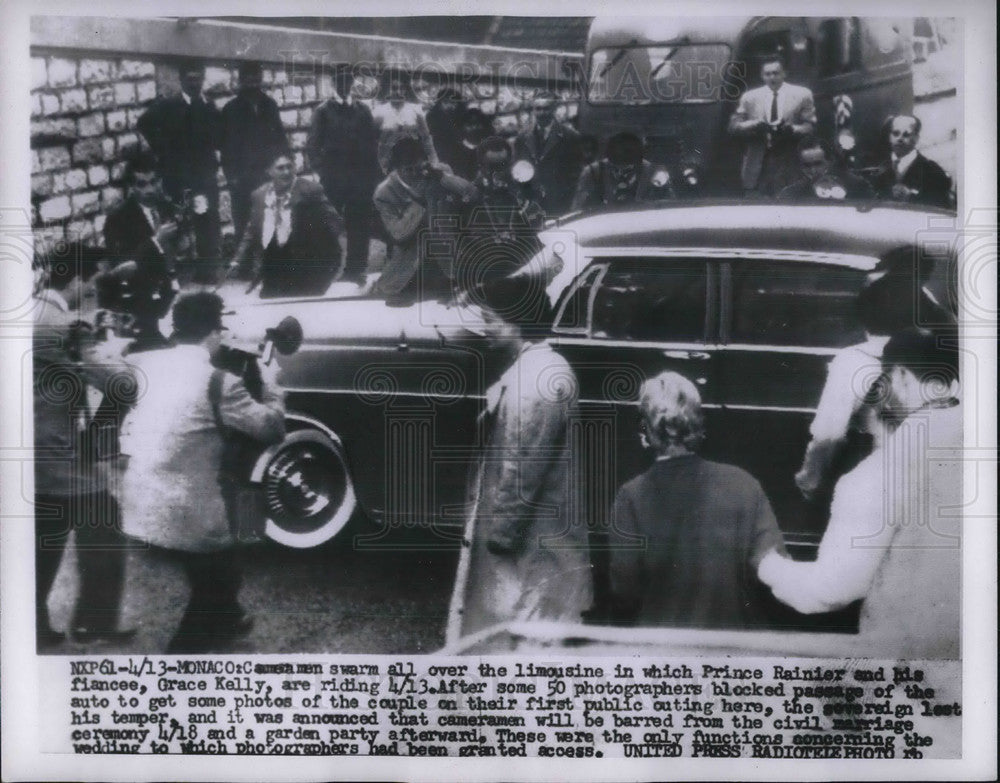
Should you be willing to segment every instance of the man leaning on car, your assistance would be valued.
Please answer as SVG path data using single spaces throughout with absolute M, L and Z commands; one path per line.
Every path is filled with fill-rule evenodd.
M 912 329 L 892 336 L 884 348 L 881 364 L 889 385 L 886 413 L 900 425 L 885 442 L 836 484 L 828 525 L 815 562 L 794 562 L 773 551 L 761 561 L 760 576 L 780 600 L 802 613 L 827 612 L 864 598 L 859 625 L 860 638 L 880 657 L 952 658 L 958 655 L 960 638 L 961 515 L 954 512 L 962 507 L 962 411 L 958 397 L 958 350 L 953 344 L 929 332 Z

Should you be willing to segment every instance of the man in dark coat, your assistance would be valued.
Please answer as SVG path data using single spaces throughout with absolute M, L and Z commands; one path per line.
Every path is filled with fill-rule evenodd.
M 158 322 L 167 314 L 176 294 L 175 254 L 185 238 L 179 236 L 172 203 L 164 197 L 155 160 L 151 154 L 139 152 L 128 161 L 126 170 L 127 198 L 108 215 L 103 230 L 107 257 L 111 270 L 98 281 L 99 305 L 114 311 L 127 313 L 134 318 L 138 348 L 163 347 L 166 341 L 159 331 Z
M 249 216 L 251 193 L 268 180 L 267 170 L 274 152 L 287 144 L 277 103 L 261 89 L 262 79 L 261 64 L 256 62 L 245 62 L 239 66 L 239 92 L 222 110 L 222 163 L 231 197 L 233 222 L 237 239 L 241 237 Z
M 36 570 L 36 629 L 38 650 L 53 646 L 66 637 L 51 627 L 47 603 L 70 533 L 74 533 L 80 586 L 69 630 L 75 642 L 124 641 L 134 632 L 117 630 L 121 592 L 124 581 L 124 544 L 115 497 L 108 491 L 108 466 L 94 457 L 92 393 L 110 395 L 123 405 L 133 401 L 135 388 L 124 367 L 97 354 L 93 331 L 79 321 L 79 307 L 93 281 L 84 282 L 95 270 L 62 263 L 38 266 L 46 277 L 46 287 L 35 296 L 33 349 Z
M 674 198 L 674 194 L 667 173 L 643 158 L 643 143 L 639 137 L 631 133 L 623 132 L 611 137 L 608 142 L 606 157 L 590 164 L 581 172 L 572 206 L 573 210 L 593 209 L 608 205 L 618 205 Z
M 310 180 L 295 176 L 295 167 L 289 150 L 276 153 L 269 169 L 270 182 L 252 193 L 250 217 L 232 264 L 252 268 L 255 283 L 261 282 L 261 298 L 288 296 L 319 296 L 324 294 L 339 272 L 341 255 L 339 237 L 343 224 L 339 215 L 328 201 L 321 187 Z
M 199 61 L 182 64 L 180 71 L 181 94 L 160 98 L 138 119 L 138 128 L 157 157 L 164 190 L 175 203 L 183 205 L 189 213 L 196 237 L 197 263 L 192 273 L 196 282 L 207 283 L 215 281 L 219 270 L 220 243 L 219 194 L 217 177 L 218 169 L 217 153 L 222 142 L 222 122 L 220 112 L 201 92 L 205 76 L 204 66 Z
M 877 195 L 882 199 L 947 208 L 952 207 L 951 196 L 951 180 L 940 166 L 917 151 L 921 126 L 920 120 L 914 116 L 900 115 L 889 118 L 887 129 L 890 157 L 874 176 L 873 182 Z
M 615 499 L 610 547 L 612 599 L 617 620 L 645 626 L 684 626 L 726 628 L 746 628 L 761 624 L 765 618 L 760 604 L 767 592 L 756 576 L 760 562 L 770 550 L 785 551 L 781 534 L 767 497 L 756 479 L 738 467 L 703 460 L 695 451 L 703 436 L 700 396 L 695 385 L 675 372 L 665 372 L 645 382 L 639 397 L 643 439 L 656 453 L 656 462 L 646 472 L 623 485 Z
M 335 92 L 315 110 L 307 141 L 307 152 L 311 168 L 317 172 L 330 203 L 343 215 L 346 226 L 346 261 L 343 280 L 364 284 L 367 267 L 373 212 L 372 196 L 382 173 L 377 159 L 378 133 L 370 110 L 351 96 L 355 77 L 349 65 L 339 65 L 334 74 Z
M 874 193 L 870 185 L 864 180 L 846 171 L 834 172 L 833 167 L 834 159 L 826 144 L 817 137 L 811 136 L 802 139 L 798 145 L 799 166 L 803 176 L 801 180 L 780 190 L 778 200 L 796 202 L 823 202 L 834 203 L 845 200 L 859 200 L 874 199 Z
M 434 104 L 427 113 L 426 120 L 439 160 L 449 165 L 457 173 L 455 161 L 461 154 L 463 122 L 465 113 L 467 110 L 466 103 L 459 91 L 451 87 L 445 87 L 437 94 Z
M 534 121 L 532 127 L 518 134 L 514 143 L 515 159 L 525 159 L 530 161 L 536 168 L 535 180 L 543 193 L 542 206 L 548 217 L 556 217 L 567 212 L 570 208 L 580 170 L 580 149 L 577 131 L 556 119 L 556 97 L 550 93 L 544 93 L 536 97 L 533 106 Z

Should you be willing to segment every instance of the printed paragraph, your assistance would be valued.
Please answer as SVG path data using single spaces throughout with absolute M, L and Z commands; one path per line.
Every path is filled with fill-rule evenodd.
M 292 660 L 250 659 L 117 658 L 66 660 L 66 717 L 63 749 L 79 754 L 136 753 L 177 754 L 428 756 L 607 758 L 683 757 L 887 759 L 937 757 L 958 752 L 962 711 L 958 663 L 784 659 L 780 665 L 768 660 L 692 659 L 677 661 L 627 659 L 575 662 L 438 659 L 361 659 L 354 664 L 294 655 Z

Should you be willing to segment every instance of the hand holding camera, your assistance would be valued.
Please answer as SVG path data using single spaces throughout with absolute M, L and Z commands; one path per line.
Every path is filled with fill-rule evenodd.
M 420 176 L 425 179 L 432 181 L 440 181 L 446 173 L 444 165 L 440 163 L 433 163 L 429 161 L 425 161 L 421 166 L 420 171 Z

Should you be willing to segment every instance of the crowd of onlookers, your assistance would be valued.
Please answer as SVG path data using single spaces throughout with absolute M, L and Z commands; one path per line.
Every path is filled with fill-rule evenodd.
M 508 369 L 486 395 L 490 450 L 469 492 L 475 500 L 459 591 L 464 591 L 464 633 L 519 616 L 579 620 L 592 595 L 585 529 L 569 520 L 566 424 L 574 403 L 575 385 L 539 396 L 543 371 L 572 379 L 572 369 L 543 339 L 537 318 L 526 324 L 500 318 L 521 295 L 511 273 L 537 250 L 537 232 L 547 219 L 571 211 L 684 198 L 686 186 L 645 158 L 643 139 L 632 133 L 615 134 L 602 151 L 557 117 L 557 96 L 542 92 L 533 99 L 531 124 L 510 140 L 497 135 L 488 117 L 445 88 L 427 113 L 414 99 L 406 73 L 387 70 L 375 109 L 356 99 L 352 67 L 336 67 L 332 93 L 314 112 L 306 152 L 318 182 L 298 173 L 275 104 L 261 89 L 261 67 L 251 62 L 240 67 L 240 93 L 220 110 L 202 96 L 204 67 L 194 61 L 181 68 L 181 93 L 155 102 L 137 121 L 147 146 L 128 160 L 128 197 L 104 222 L 106 266 L 93 280 L 101 308 L 128 316 L 131 340 L 124 355 L 104 364 L 87 362 L 82 350 L 106 324 L 82 328 L 75 315 L 82 282 L 50 266 L 39 299 L 35 413 L 37 445 L 72 457 L 61 463 L 36 462 L 38 500 L 74 523 L 80 548 L 81 596 L 71 631 L 81 641 L 128 636 L 116 626 L 122 578 L 119 513 L 129 534 L 177 554 L 191 585 L 191 599 L 172 651 L 206 650 L 248 631 L 250 620 L 237 601 L 240 575 L 230 540 L 237 501 L 215 482 L 224 444 L 238 435 L 262 446 L 283 438 L 283 395 L 271 372 L 252 394 L 245 380 L 211 365 L 221 340 L 223 302 L 206 289 L 177 298 L 182 286 L 212 287 L 231 274 L 265 297 L 321 295 L 338 279 L 379 294 L 391 306 L 478 289 L 488 338 L 506 351 Z M 942 335 L 914 331 L 914 304 L 954 322 L 932 299 L 915 300 L 911 250 L 881 263 L 859 300 L 868 340 L 835 357 L 796 482 L 807 497 L 825 487 L 832 492 L 831 518 L 815 564 L 788 560 L 768 499 L 751 475 L 696 456 L 703 434 L 698 390 L 673 373 L 647 379 L 639 401 L 645 443 L 656 456 L 652 469 L 621 487 L 615 505 L 615 531 L 626 538 L 611 550 L 612 620 L 749 628 L 758 622 L 755 593 L 765 584 L 782 601 L 804 612 L 825 611 L 865 597 L 863 626 L 913 655 L 951 653 L 958 638 L 953 525 L 943 518 L 919 525 L 928 509 L 959 508 L 954 477 L 945 470 L 927 484 L 935 499 L 904 490 L 883 502 L 886 488 L 911 486 L 927 454 L 915 449 L 911 429 L 929 423 L 943 450 L 960 446 L 957 351 Z M 796 203 L 873 199 L 948 207 L 952 184 L 939 166 L 918 153 L 920 120 L 902 115 L 886 121 L 887 158 L 867 180 L 845 169 L 818 133 L 811 91 L 788 83 L 780 59 L 762 63 L 763 86 L 744 93 L 728 125 L 729 135 L 743 147 L 740 181 L 746 195 Z M 100 422 L 85 393 L 55 398 L 49 381 L 61 371 L 72 374 L 80 388 L 102 389 L 110 418 L 129 410 L 121 432 L 122 451 L 132 457 L 119 497 L 109 490 L 97 452 L 102 443 L 116 456 L 117 444 L 91 433 Z M 44 606 L 66 539 L 39 517 L 38 643 L 58 641 Z M 229 186 L 238 244 L 231 259 L 221 259 L 219 161 Z M 112 383 L 120 360 L 140 370 L 148 386 L 140 403 Z M 375 235 L 388 247 L 379 279 L 368 276 L 370 239 Z M 860 369 L 880 362 L 881 379 L 859 394 L 853 383 Z M 923 607 L 919 630 L 900 621 L 902 597 Z M 568 529 L 582 536 L 550 549 L 540 543 Z M 921 594 L 905 584 L 915 569 L 930 574 Z M 160 333 L 160 321 L 172 311 L 174 333 L 169 340 Z M 545 462 L 522 459 L 528 446 L 548 456 Z M 87 528 L 89 517 L 111 520 Z
M 625 130 L 602 142 L 581 134 L 565 118 L 565 106 L 554 93 L 534 93 L 527 124 L 511 136 L 497 131 L 500 123 L 451 87 L 441 87 L 429 109 L 417 100 L 408 72 L 390 68 L 381 74 L 378 99 L 358 99 L 354 67 L 344 64 L 334 68 L 331 93 L 314 111 L 305 151 L 312 178 L 300 175 L 274 100 L 262 88 L 262 67 L 250 61 L 239 67 L 239 93 L 220 110 L 202 95 L 204 66 L 190 61 L 180 68 L 181 93 L 156 100 L 137 121 L 144 145 L 128 162 L 128 199 L 106 219 L 104 234 L 109 267 L 135 261 L 140 276 L 155 277 L 167 266 L 180 283 L 217 284 L 224 274 L 245 279 L 265 297 L 323 294 L 334 281 L 348 282 L 398 303 L 452 293 L 484 275 L 500 273 L 523 261 L 535 232 L 549 219 L 574 211 L 713 195 L 699 173 L 648 160 L 643 137 Z M 945 208 L 954 204 L 953 184 L 942 168 L 919 152 L 920 120 L 910 115 L 886 118 L 884 160 L 860 173 L 851 170 L 841 149 L 833 149 L 818 128 L 813 96 L 808 88 L 788 83 L 780 58 L 761 65 L 762 86 L 743 93 L 728 123 L 728 138 L 743 151 L 739 170 L 732 173 L 746 197 L 817 203 L 875 199 Z M 226 251 L 221 237 L 219 175 L 220 162 L 230 194 L 236 245 Z M 492 232 L 505 250 L 491 263 L 461 249 L 484 232 Z M 377 285 L 369 278 L 371 238 L 384 242 L 387 256 Z M 449 257 L 430 251 L 445 244 L 421 238 L 442 232 L 452 218 Z M 140 288 L 162 287 L 163 280 L 137 282 Z M 150 172 L 159 180 L 147 188 Z

